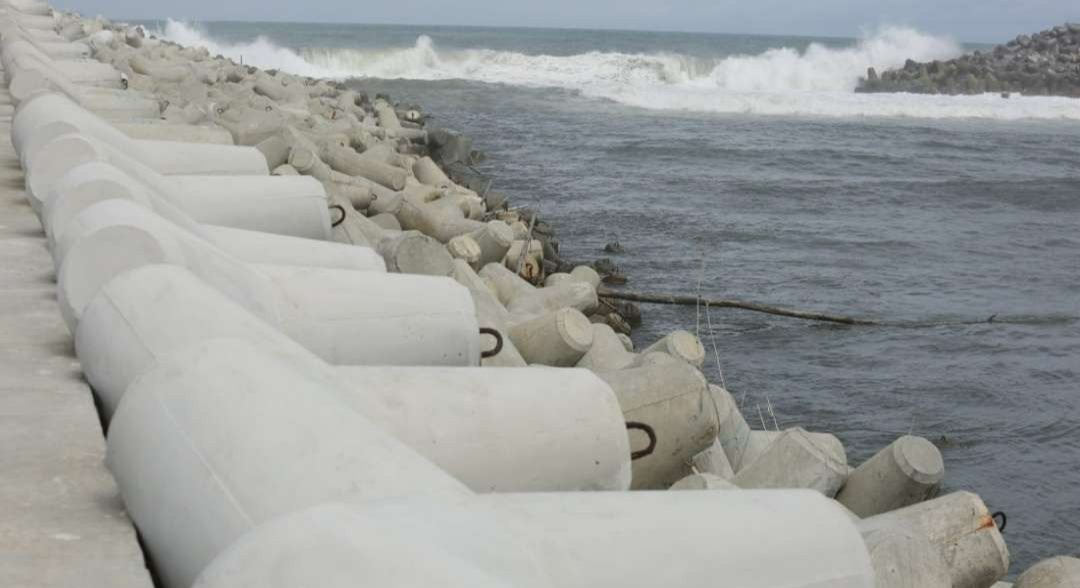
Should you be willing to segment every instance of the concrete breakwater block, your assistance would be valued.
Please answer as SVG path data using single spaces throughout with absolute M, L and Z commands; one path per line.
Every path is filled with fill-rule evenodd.
M 912 436 L 904 436 L 853 470 L 836 499 L 858 516 L 865 518 L 921 502 L 935 495 L 944 476 L 944 462 L 938 449 L 926 439 Z
M 785 431 L 755 460 L 738 471 L 733 481 L 739 488 L 804 488 L 816 490 L 829 497 L 833 497 L 843 484 L 847 474 L 847 467 L 828 453 L 820 449 L 803 429 L 796 428 Z
M 105 121 L 63 96 L 54 93 L 39 95 L 19 106 L 13 119 L 12 139 L 24 168 L 28 171 L 27 190 L 36 207 L 47 193 L 50 183 L 79 163 L 93 160 L 98 154 L 82 145 L 62 144 L 46 149 L 56 137 L 74 131 L 107 145 L 159 173 L 167 175 L 269 175 L 269 170 L 263 154 L 252 147 L 132 139 Z
M 85 307 L 109 280 L 122 272 L 149 264 L 170 264 L 185 267 L 222 293 L 281 330 L 331 363 L 370 365 L 478 365 L 480 337 L 473 301 L 467 290 L 450 279 L 321 268 L 246 264 L 129 201 L 111 200 L 93 205 L 76 218 L 101 215 L 104 227 L 85 234 L 70 247 L 58 274 L 59 304 L 73 333 Z
M 24 38 L 4 39 L 2 59 L 5 79 L 9 84 L 19 70 L 51 69 L 74 83 L 89 86 L 105 88 L 123 89 L 123 75 L 110 65 L 90 59 L 66 59 L 54 60 Z
M 76 334 L 76 348 L 107 422 L 131 385 L 157 359 L 208 339 L 238 337 L 293 354 L 313 372 L 338 379 L 350 393 L 340 397 L 344 406 L 356 410 L 476 491 L 626 490 L 631 476 L 628 441 L 621 409 L 610 387 L 585 370 L 500 369 L 415 367 L 330 368 L 275 329 L 236 305 L 183 269 L 172 266 L 148 266 L 125 273 L 111 281 L 92 302 Z
M 413 586 L 438 578 L 441 586 L 614 586 L 644 588 L 722 584 L 747 588 L 803 587 L 866 588 L 873 586 L 873 572 L 865 546 L 850 522 L 828 501 L 805 491 L 782 492 L 744 492 L 717 494 L 708 492 L 593 494 L 504 494 L 473 497 L 323 506 L 281 518 L 256 529 L 228 549 L 202 574 L 196 586 L 203 588 L 271 585 L 285 576 L 293 586 L 352 586 L 358 577 L 373 578 L 379 586 Z M 761 562 L 777 556 L 785 565 L 763 566 Z
M 1020 576 L 1013 588 L 1072 588 L 1080 585 L 1080 558 L 1060 556 L 1044 560 L 1031 567 Z
M 163 182 L 160 173 L 154 168 L 144 164 L 135 165 L 139 160 L 105 143 L 81 134 L 67 133 L 55 137 L 39 149 L 33 161 L 27 167 L 27 195 L 33 207 L 40 215 L 55 183 L 74 167 L 88 162 L 101 161 L 110 163 L 162 194 L 177 201 L 178 205 L 195 213 L 210 214 L 226 214 L 236 222 L 243 222 L 242 216 L 233 209 L 229 209 L 229 199 L 247 200 L 251 206 L 273 205 L 273 201 L 284 196 L 280 191 L 264 196 L 256 188 L 257 182 L 246 182 L 253 176 L 262 177 L 262 186 L 302 186 L 301 182 L 318 184 L 313 179 L 274 177 L 260 171 L 257 165 L 244 166 L 243 160 L 252 154 L 244 152 L 220 155 L 226 160 L 233 154 L 237 163 L 230 174 L 223 174 L 218 170 L 190 171 L 180 175 L 197 176 L 232 176 L 233 181 L 191 178 L 185 186 L 182 182 Z M 207 155 L 213 157 L 215 151 L 241 149 L 251 149 L 226 145 L 201 145 L 208 151 Z M 207 206 L 207 201 L 220 203 L 225 210 L 218 212 Z M 213 187 L 213 192 L 205 195 L 195 190 Z M 266 227 L 270 230 L 288 226 L 281 223 Z M 325 201 L 325 191 L 320 184 L 318 194 Z M 310 185 L 302 190 L 308 195 L 314 193 Z M 259 228 L 259 225 L 241 225 L 240 228 Z M 327 227 L 318 238 L 325 238 Z M 259 213 L 250 210 L 257 219 Z
M 481 327 L 492 329 L 504 334 L 509 333 L 510 315 L 479 276 L 470 265 L 461 260 L 454 260 L 453 278 L 468 289 L 473 299 L 476 308 L 478 321 Z M 480 364 L 487 367 L 525 367 L 527 363 L 509 337 L 503 337 L 503 349 L 493 357 L 483 357 Z
M 65 224 L 86 207 L 101 200 L 119 198 L 136 201 L 176 223 L 181 216 L 198 223 L 325 241 L 331 239 L 331 223 L 326 192 L 318 181 L 308 177 L 252 176 L 223 177 L 219 176 L 161 176 L 134 161 L 109 155 L 101 160 L 78 165 L 56 180 L 43 200 L 40 217 L 51 243 L 64 231 Z M 88 141 L 80 136 L 68 135 L 56 141 Z
M 627 423 L 641 423 L 652 429 L 656 441 L 653 452 L 633 462 L 633 489 L 666 489 L 684 477 L 691 474 L 690 461 L 692 457 L 708 447 L 717 437 L 716 414 L 709 396 L 708 384 L 700 372 L 688 364 L 674 361 L 666 364 L 597 373 L 615 391 Z M 642 451 L 650 444 L 645 435 L 634 433 L 630 440 L 633 451 Z
M 386 265 L 382 257 L 369 247 L 358 247 L 325 241 L 199 223 L 171 203 L 132 184 L 129 178 L 107 164 L 89 163 L 76 168 L 53 189 L 59 193 L 47 203 L 43 216 L 51 221 L 45 222 L 51 251 L 55 265 L 60 267 L 68 251 L 82 236 L 110 225 L 116 217 L 103 214 L 82 214 L 87 208 L 108 200 L 128 200 L 170 221 L 175 227 L 209 243 L 242 261 L 253 263 L 310 266 L 385 272 Z
M 515 325 L 507 333 L 525 360 L 529 362 L 557 367 L 571 367 L 577 364 L 593 344 L 593 336 L 592 325 L 586 316 L 572 308 L 564 308 Z
M 645 349 L 640 353 L 662 352 L 670 355 L 700 369 L 704 365 L 705 351 L 703 346 L 698 338 L 687 331 L 679 330 L 665 336 Z
M 572 308 L 587 314 L 594 310 L 599 303 L 595 287 L 585 282 L 572 281 L 542 288 L 535 287 L 501 264 L 495 263 L 486 265 L 478 274 L 491 283 L 495 294 L 511 313 L 523 317 L 535 316 L 566 308 Z
M 953 586 L 949 570 L 940 550 L 932 544 L 928 537 L 916 529 L 908 527 L 896 527 L 875 529 L 864 533 L 863 537 L 869 551 L 875 574 L 875 588 L 949 588 Z
M 636 355 L 626 350 L 622 342 L 612 328 L 605 324 L 592 324 L 593 344 L 577 363 L 577 367 L 587 368 L 596 371 L 608 371 L 622 369 L 634 362 Z
M 897 529 L 910 528 L 928 538 L 940 552 L 948 567 L 952 583 L 955 588 L 985 588 L 1004 577 L 1009 568 L 1009 553 L 1004 541 L 988 509 L 978 496 L 965 492 L 958 492 L 918 504 L 864 519 L 857 525 L 864 534 L 877 531 L 889 532 Z
M 467 488 L 356 411 L 344 410 L 338 396 L 349 393 L 329 378 L 321 378 L 289 355 L 264 351 L 243 340 L 208 341 L 156 363 L 132 385 L 111 422 L 106 463 L 115 475 L 127 508 L 155 562 L 165 587 L 189 587 L 200 571 L 224 549 L 258 523 L 332 500 L 367 501 L 421 495 L 441 496 L 467 495 Z

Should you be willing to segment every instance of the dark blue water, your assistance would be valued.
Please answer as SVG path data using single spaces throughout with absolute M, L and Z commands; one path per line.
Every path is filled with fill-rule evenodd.
M 903 433 L 921 434 L 940 444 L 947 466 L 946 490 L 972 490 L 1010 517 L 1006 536 L 1017 572 L 1043 557 L 1077 551 L 1080 533 L 1080 323 L 1068 318 L 1080 316 L 1080 102 L 1064 100 L 893 96 L 853 97 L 843 85 L 874 51 L 851 40 L 824 40 L 818 55 L 808 39 L 631 33 L 286 25 L 211 25 L 208 34 L 229 50 L 256 56 L 267 47 L 247 44 L 259 33 L 294 57 L 266 54 L 252 59 L 307 62 L 351 71 L 420 79 L 361 79 L 352 85 L 426 106 L 440 125 L 467 131 L 490 157 L 482 166 L 518 205 L 535 205 L 559 230 L 566 258 L 597 259 L 605 243 L 618 239 L 627 252 L 615 258 L 635 289 L 681 293 L 744 298 L 801 308 L 896 320 L 1018 318 L 1024 322 L 917 328 L 832 326 L 736 311 L 647 306 L 636 341 L 641 346 L 674 329 L 696 330 L 717 356 L 706 365 L 709 378 L 732 389 L 751 423 L 779 424 L 832 432 L 846 443 L 852 463 L 859 463 Z M 897 52 L 937 52 L 934 39 L 914 37 L 890 45 Z M 755 76 L 764 82 L 748 88 L 739 84 Z M 784 45 L 795 51 L 759 54 Z M 442 66 L 455 75 L 433 74 Z

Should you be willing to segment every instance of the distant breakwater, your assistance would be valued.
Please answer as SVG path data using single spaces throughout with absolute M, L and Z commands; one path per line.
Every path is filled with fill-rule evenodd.
M 999 45 L 988 51 L 976 51 L 948 61 L 917 62 L 909 59 L 902 68 L 885 71 L 879 75 L 873 67 L 869 69 L 865 78 L 861 79 L 856 91 L 865 93 L 904 92 L 925 94 L 972 95 L 993 92 L 1011 93 L 1016 92 L 1026 95 L 1080 97 L 1080 23 L 1069 23 L 1032 35 L 1021 35 L 1005 44 Z

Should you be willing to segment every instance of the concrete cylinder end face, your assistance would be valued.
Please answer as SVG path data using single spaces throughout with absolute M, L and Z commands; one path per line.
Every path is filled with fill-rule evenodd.
M 509 248 L 513 244 L 514 238 L 514 232 L 504 221 L 494 220 L 487 223 L 487 234 L 491 237 L 494 242 L 503 247 Z
M 941 482 L 944 475 L 944 463 L 940 451 L 929 441 L 922 437 L 904 436 L 893 445 L 892 449 L 897 465 L 912 479 L 926 485 L 935 485 Z
M 79 126 L 71 122 L 58 120 L 35 126 L 27 133 L 27 137 L 20 141 L 19 153 L 20 161 L 24 168 L 28 168 L 43 145 L 47 145 L 54 140 L 60 137 L 73 134 L 78 135 L 82 133 Z M 12 132 L 13 144 L 18 136 L 15 132 Z
M 91 141 L 77 135 L 66 135 L 56 139 L 45 145 L 35 154 L 26 180 L 27 194 L 33 208 L 40 214 L 53 183 L 77 165 L 101 159 L 101 154 Z
M 420 235 L 410 237 L 406 237 L 394 248 L 393 258 L 386 260 L 388 267 L 400 273 L 439 276 L 448 276 L 454 267 L 452 258 L 444 246 L 433 239 Z
M 698 338 L 692 334 L 686 331 L 677 331 L 670 336 L 669 348 L 673 355 L 695 366 L 700 367 L 704 364 L 705 355 L 705 351 L 703 346 Z
M 583 353 L 587 352 L 593 343 L 593 337 L 592 324 L 582 313 L 574 309 L 561 309 L 556 316 L 556 323 L 558 331 L 562 339 L 570 348 Z
M 167 258 L 166 252 L 158 240 L 145 231 L 135 227 L 118 225 L 109 227 L 83 237 L 67 254 L 58 274 L 58 296 L 62 314 L 70 330 L 75 334 L 77 324 L 84 310 L 98 292 L 111 278 L 131 269 L 145 265 L 165 262 Z

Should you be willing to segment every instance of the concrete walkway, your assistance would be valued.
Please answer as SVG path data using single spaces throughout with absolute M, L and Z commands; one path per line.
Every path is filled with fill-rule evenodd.
M 7 91 L 0 88 L 0 588 L 70 587 L 77 588 L 149 588 L 152 584 L 130 520 L 126 517 L 114 480 L 104 466 L 104 438 L 90 391 L 73 351 L 72 338 L 63 323 L 57 303 L 53 267 L 42 230 L 23 193 L 23 175 L 10 142 L 11 105 Z

